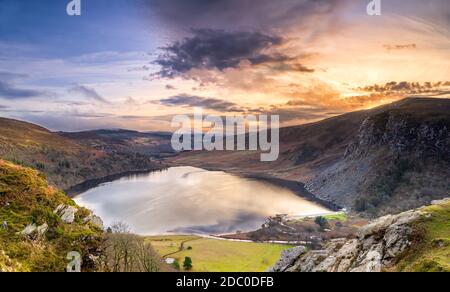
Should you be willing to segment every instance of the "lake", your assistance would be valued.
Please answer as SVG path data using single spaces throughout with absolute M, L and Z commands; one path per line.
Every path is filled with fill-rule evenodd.
M 305 216 L 326 213 L 330 211 L 326 208 L 302 198 L 288 189 L 259 180 L 248 179 L 218 171 L 209 171 L 192 167 L 174 167 L 163 171 L 150 173 L 143 175 L 133 175 L 111 182 L 102 184 L 85 192 L 74 199 L 79 205 L 89 209 L 102 218 L 106 226 L 110 226 L 115 222 L 122 222 L 128 224 L 134 233 L 142 235 L 190 234 L 221 234 L 255 230 L 261 227 L 268 217 L 280 214 L 286 214 L 298 216 Z

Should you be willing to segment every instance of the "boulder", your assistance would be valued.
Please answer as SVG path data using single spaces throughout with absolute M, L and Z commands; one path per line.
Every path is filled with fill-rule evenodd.
M 18 232 L 19 235 L 28 236 L 32 235 L 37 229 L 37 228 L 36 224 L 32 223 L 34 224 L 30 224 L 25 227 L 21 232 Z
M 70 224 L 74 222 L 75 218 L 75 214 L 78 212 L 77 208 L 71 206 L 63 205 L 65 204 L 60 204 L 53 212 L 59 216 L 60 216 L 61 220 L 66 223 Z
M 85 224 L 86 223 L 90 223 L 102 230 L 104 229 L 104 224 L 101 218 L 95 215 L 91 214 L 91 215 L 87 217 L 83 220 Z
M 45 234 L 47 232 L 48 228 L 49 227 L 47 223 L 45 223 L 39 226 L 33 223 L 26 226 L 23 231 L 16 233 L 19 235 L 26 236 L 33 240 L 42 238 Z

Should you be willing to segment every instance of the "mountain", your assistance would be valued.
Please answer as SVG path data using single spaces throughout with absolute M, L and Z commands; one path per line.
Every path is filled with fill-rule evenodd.
M 211 169 L 223 170 L 241 175 L 271 176 L 287 180 L 305 182 L 308 190 L 321 199 L 331 202 L 371 217 L 375 217 L 390 213 L 396 213 L 423 205 L 434 199 L 446 197 L 450 192 L 449 172 L 450 168 L 450 100 L 433 98 L 409 98 L 398 102 L 372 109 L 345 114 L 315 123 L 280 129 L 280 158 L 273 163 L 260 162 L 259 153 L 246 151 L 236 152 L 189 152 L 170 159 L 176 165 L 191 165 Z
M 275 272 L 378 272 L 385 271 L 408 272 L 450 272 L 450 199 L 432 202 L 433 205 L 395 215 L 390 215 L 377 219 L 370 224 L 361 228 L 356 238 L 331 240 L 320 250 L 308 250 L 304 247 L 300 246 L 285 252 L 280 260 L 271 270 Z
M 78 142 L 81 144 L 100 150 L 108 152 L 133 153 L 138 153 L 144 155 L 160 158 L 176 154 L 171 147 L 171 133 L 159 132 L 145 133 L 134 131 L 119 129 L 115 130 L 98 130 L 68 133 L 62 132 L 57 134 Z
M 68 262 L 66 258 L 68 252 L 75 251 L 85 256 L 83 260 L 83 270 L 89 271 L 95 268 L 90 265 L 97 254 L 102 238 L 103 233 L 101 220 L 93 215 L 89 211 L 78 206 L 63 193 L 50 186 L 38 171 L 15 165 L 0 159 L 0 271 L 64 271 Z
M 331 166 L 308 182 L 307 188 L 322 199 L 345 206 L 349 206 L 359 212 L 375 216 L 382 215 L 409 209 L 428 203 L 432 200 L 442 198 L 450 195 L 450 99 L 408 99 L 377 110 L 365 119 L 352 141 L 347 145 L 346 150 L 341 160 Z
M 161 162 L 148 156 L 133 152 L 123 152 L 119 151 L 111 152 L 85 145 L 75 140 L 63 136 L 36 125 L 11 119 L 0 118 L 0 158 L 22 165 L 32 167 L 45 173 L 50 183 L 62 189 L 68 189 L 85 181 L 96 179 L 127 172 L 159 169 L 163 166 Z

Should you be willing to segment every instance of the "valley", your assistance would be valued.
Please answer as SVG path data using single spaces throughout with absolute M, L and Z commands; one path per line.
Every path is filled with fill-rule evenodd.
M 197 151 L 174 153 L 170 148 L 170 136 L 166 133 L 145 133 L 123 130 L 103 130 L 75 133 L 54 133 L 34 124 L 0 118 L 0 153 L 2 172 L 0 184 L 1 222 L 0 270 L 62 270 L 65 249 L 72 244 L 90 258 L 83 267 L 84 272 L 94 269 L 110 270 L 114 266 L 124 270 L 146 270 L 137 262 L 130 266 L 123 262 L 113 266 L 112 259 L 97 263 L 97 254 L 102 252 L 102 241 L 111 240 L 119 246 L 123 240 L 131 241 L 135 250 L 146 249 L 145 254 L 153 259 L 152 271 L 178 269 L 161 261 L 171 258 L 180 263 L 188 257 L 193 261 L 194 271 L 264 271 L 275 264 L 281 253 L 292 255 L 289 243 L 327 252 L 328 257 L 347 244 L 361 240 L 361 232 L 377 218 L 384 215 L 393 216 L 450 196 L 449 166 L 450 148 L 449 99 L 410 98 L 382 107 L 347 114 L 312 124 L 280 129 L 280 159 L 274 162 L 260 162 L 258 151 L 216 152 Z M 389 261 L 383 262 L 380 270 L 446 270 L 448 231 L 446 204 L 427 208 L 437 221 L 408 221 L 408 228 L 421 233 L 425 245 L 414 244 L 411 248 L 426 259 L 426 263 L 415 257 L 409 247 L 405 247 Z M 57 207 L 62 204 L 76 208 L 75 223 L 66 223 L 57 218 Z M 311 255 L 296 247 L 293 252 L 298 265 L 288 266 L 284 270 L 298 270 Z M 103 233 L 94 224 L 89 209 L 104 220 L 104 227 L 115 227 Z M 333 271 L 340 268 L 335 264 L 325 267 L 313 252 L 312 260 L 322 269 Z M 26 208 L 21 199 L 24 194 L 35 202 Z M 366 268 L 365 263 L 352 262 L 353 269 Z M 74 202 L 57 189 L 67 190 Z

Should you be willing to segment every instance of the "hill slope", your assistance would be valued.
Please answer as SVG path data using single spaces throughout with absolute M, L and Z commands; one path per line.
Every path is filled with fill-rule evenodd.
M 178 165 L 190 165 L 212 169 L 218 169 L 244 175 L 255 174 L 305 182 L 308 190 L 320 198 L 357 211 L 371 217 L 408 210 L 428 203 L 432 200 L 447 197 L 450 191 L 450 99 L 420 98 L 410 98 L 392 104 L 369 110 L 350 113 L 310 124 L 280 129 L 280 158 L 274 163 L 261 163 L 259 153 L 251 152 L 194 152 L 184 153 L 171 160 Z
M 0 271 L 64 271 L 67 264 L 66 257 L 69 252 L 74 251 L 87 256 L 84 260 L 84 270 L 90 270 L 94 268 L 89 260 L 88 255 L 95 254 L 101 242 L 103 232 L 98 220 L 88 211 L 77 206 L 61 192 L 48 185 L 44 177 L 37 171 L 0 160 Z
M 334 164 L 308 182 L 307 188 L 322 199 L 346 206 L 370 216 L 376 216 L 393 213 L 427 204 L 432 200 L 447 197 L 450 193 L 450 100 L 440 99 L 408 99 L 388 106 L 376 109 L 362 124 L 352 140 L 348 145 L 342 158 Z
M 51 132 L 44 128 L 28 123 L 4 118 L 0 118 L 0 158 L 11 161 L 17 164 L 32 167 L 41 171 L 47 175 L 49 182 L 62 189 L 68 189 L 87 180 L 97 179 L 120 173 L 153 169 L 158 169 L 161 167 L 160 163 L 155 161 L 147 156 L 136 153 L 114 152 L 108 152 L 93 148 L 89 146 L 80 144 L 76 141 Z
M 157 157 L 163 157 L 175 154 L 171 146 L 171 133 L 146 133 L 128 130 L 117 129 L 119 130 L 97 130 L 81 132 L 67 133 L 64 132 L 58 133 L 59 135 L 76 141 L 84 145 L 100 150 L 108 152 L 133 153 Z

